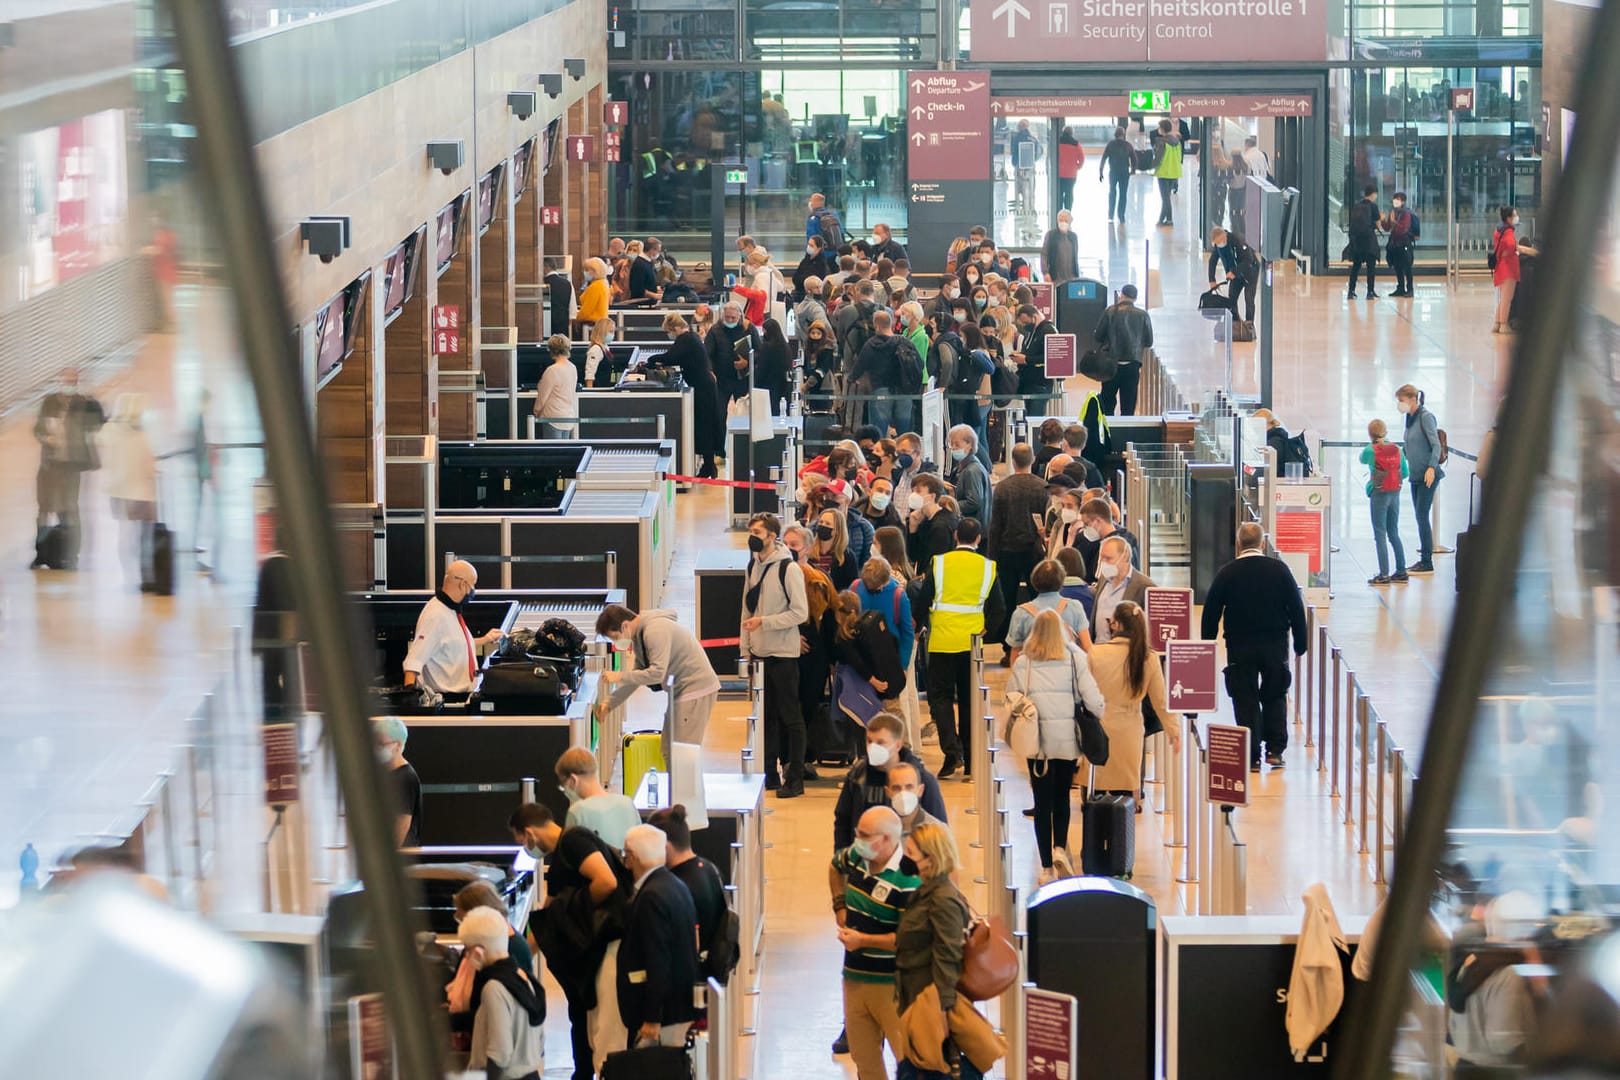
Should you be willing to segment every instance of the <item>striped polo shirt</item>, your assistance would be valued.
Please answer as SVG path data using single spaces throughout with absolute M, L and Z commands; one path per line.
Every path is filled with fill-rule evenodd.
M 914 867 L 898 848 L 886 866 L 874 874 L 851 847 L 837 852 L 832 859 L 833 868 L 845 876 L 846 926 L 859 932 L 876 935 L 894 933 L 902 912 L 922 883 Z M 892 950 L 861 949 L 853 951 L 846 950 L 843 973 L 844 978 L 862 982 L 893 983 L 895 976 L 895 956 Z

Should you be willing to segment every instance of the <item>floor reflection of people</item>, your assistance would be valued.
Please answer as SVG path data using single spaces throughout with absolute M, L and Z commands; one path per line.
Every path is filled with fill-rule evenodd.
M 157 476 L 156 461 L 144 424 L 145 396 L 131 392 L 119 395 L 114 404 L 113 414 L 97 436 L 100 457 L 105 466 L 103 488 L 110 501 L 114 518 L 118 520 L 120 558 L 144 592 L 154 592 L 153 557 L 153 536 L 157 518 L 156 495 Z

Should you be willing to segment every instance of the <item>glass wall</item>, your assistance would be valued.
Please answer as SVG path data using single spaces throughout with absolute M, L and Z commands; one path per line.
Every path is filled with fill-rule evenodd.
M 1364 184 L 1377 185 L 1381 206 L 1397 191 L 1405 192 L 1424 229 L 1416 251 L 1419 262 L 1444 263 L 1447 206 L 1447 114 L 1452 87 L 1475 88 L 1476 109 L 1458 114 L 1449 184 L 1464 265 L 1483 259 L 1502 205 L 1518 206 L 1527 236 L 1535 236 L 1535 220 L 1541 204 L 1540 72 L 1536 67 L 1500 67 L 1395 67 L 1354 69 L 1335 73 L 1348 98 L 1348 117 L 1336 107 L 1330 130 L 1330 176 L 1335 178 L 1330 209 L 1330 254 L 1342 248 L 1349 205 L 1359 198 Z

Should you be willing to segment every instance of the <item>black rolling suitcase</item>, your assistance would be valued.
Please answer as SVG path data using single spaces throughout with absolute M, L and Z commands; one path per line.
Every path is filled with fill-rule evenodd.
M 1135 798 L 1128 794 L 1097 792 L 1092 785 L 1082 811 L 1082 873 L 1087 876 L 1129 878 L 1134 868 L 1135 817 Z M 1095 770 L 1093 766 L 1091 773 L 1094 782 Z
M 47 527 L 40 533 L 36 541 L 35 565 L 46 569 L 59 570 L 67 568 L 67 553 L 69 536 L 67 526 L 56 524 Z
M 160 521 L 153 525 L 151 557 L 152 563 L 151 583 L 153 592 L 158 595 L 173 596 L 175 588 L 175 547 L 173 531 Z

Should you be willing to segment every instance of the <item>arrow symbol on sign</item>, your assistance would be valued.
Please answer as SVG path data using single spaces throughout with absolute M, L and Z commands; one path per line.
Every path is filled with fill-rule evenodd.
M 1002 107 L 999 101 L 993 100 L 991 108 L 993 113 L 999 113 Z
M 911 109 L 911 113 L 919 120 L 924 119 L 926 114 L 924 109 L 920 106 L 915 106 Z
M 911 140 L 914 145 L 921 145 L 925 140 L 925 136 L 919 132 L 911 135 Z
M 912 90 L 919 93 L 923 91 L 925 87 L 924 83 L 921 79 L 917 79 L 912 82 L 911 87 Z
M 992 11 L 992 21 L 1006 15 L 1007 27 L 1006 33 L 1009 39 L 1015 36 L 1016 26 L 1016 18 L 1020 15 L 1028 19 L 1031 12 L 1016 0 L 1002 0 L 1004 1 Z

